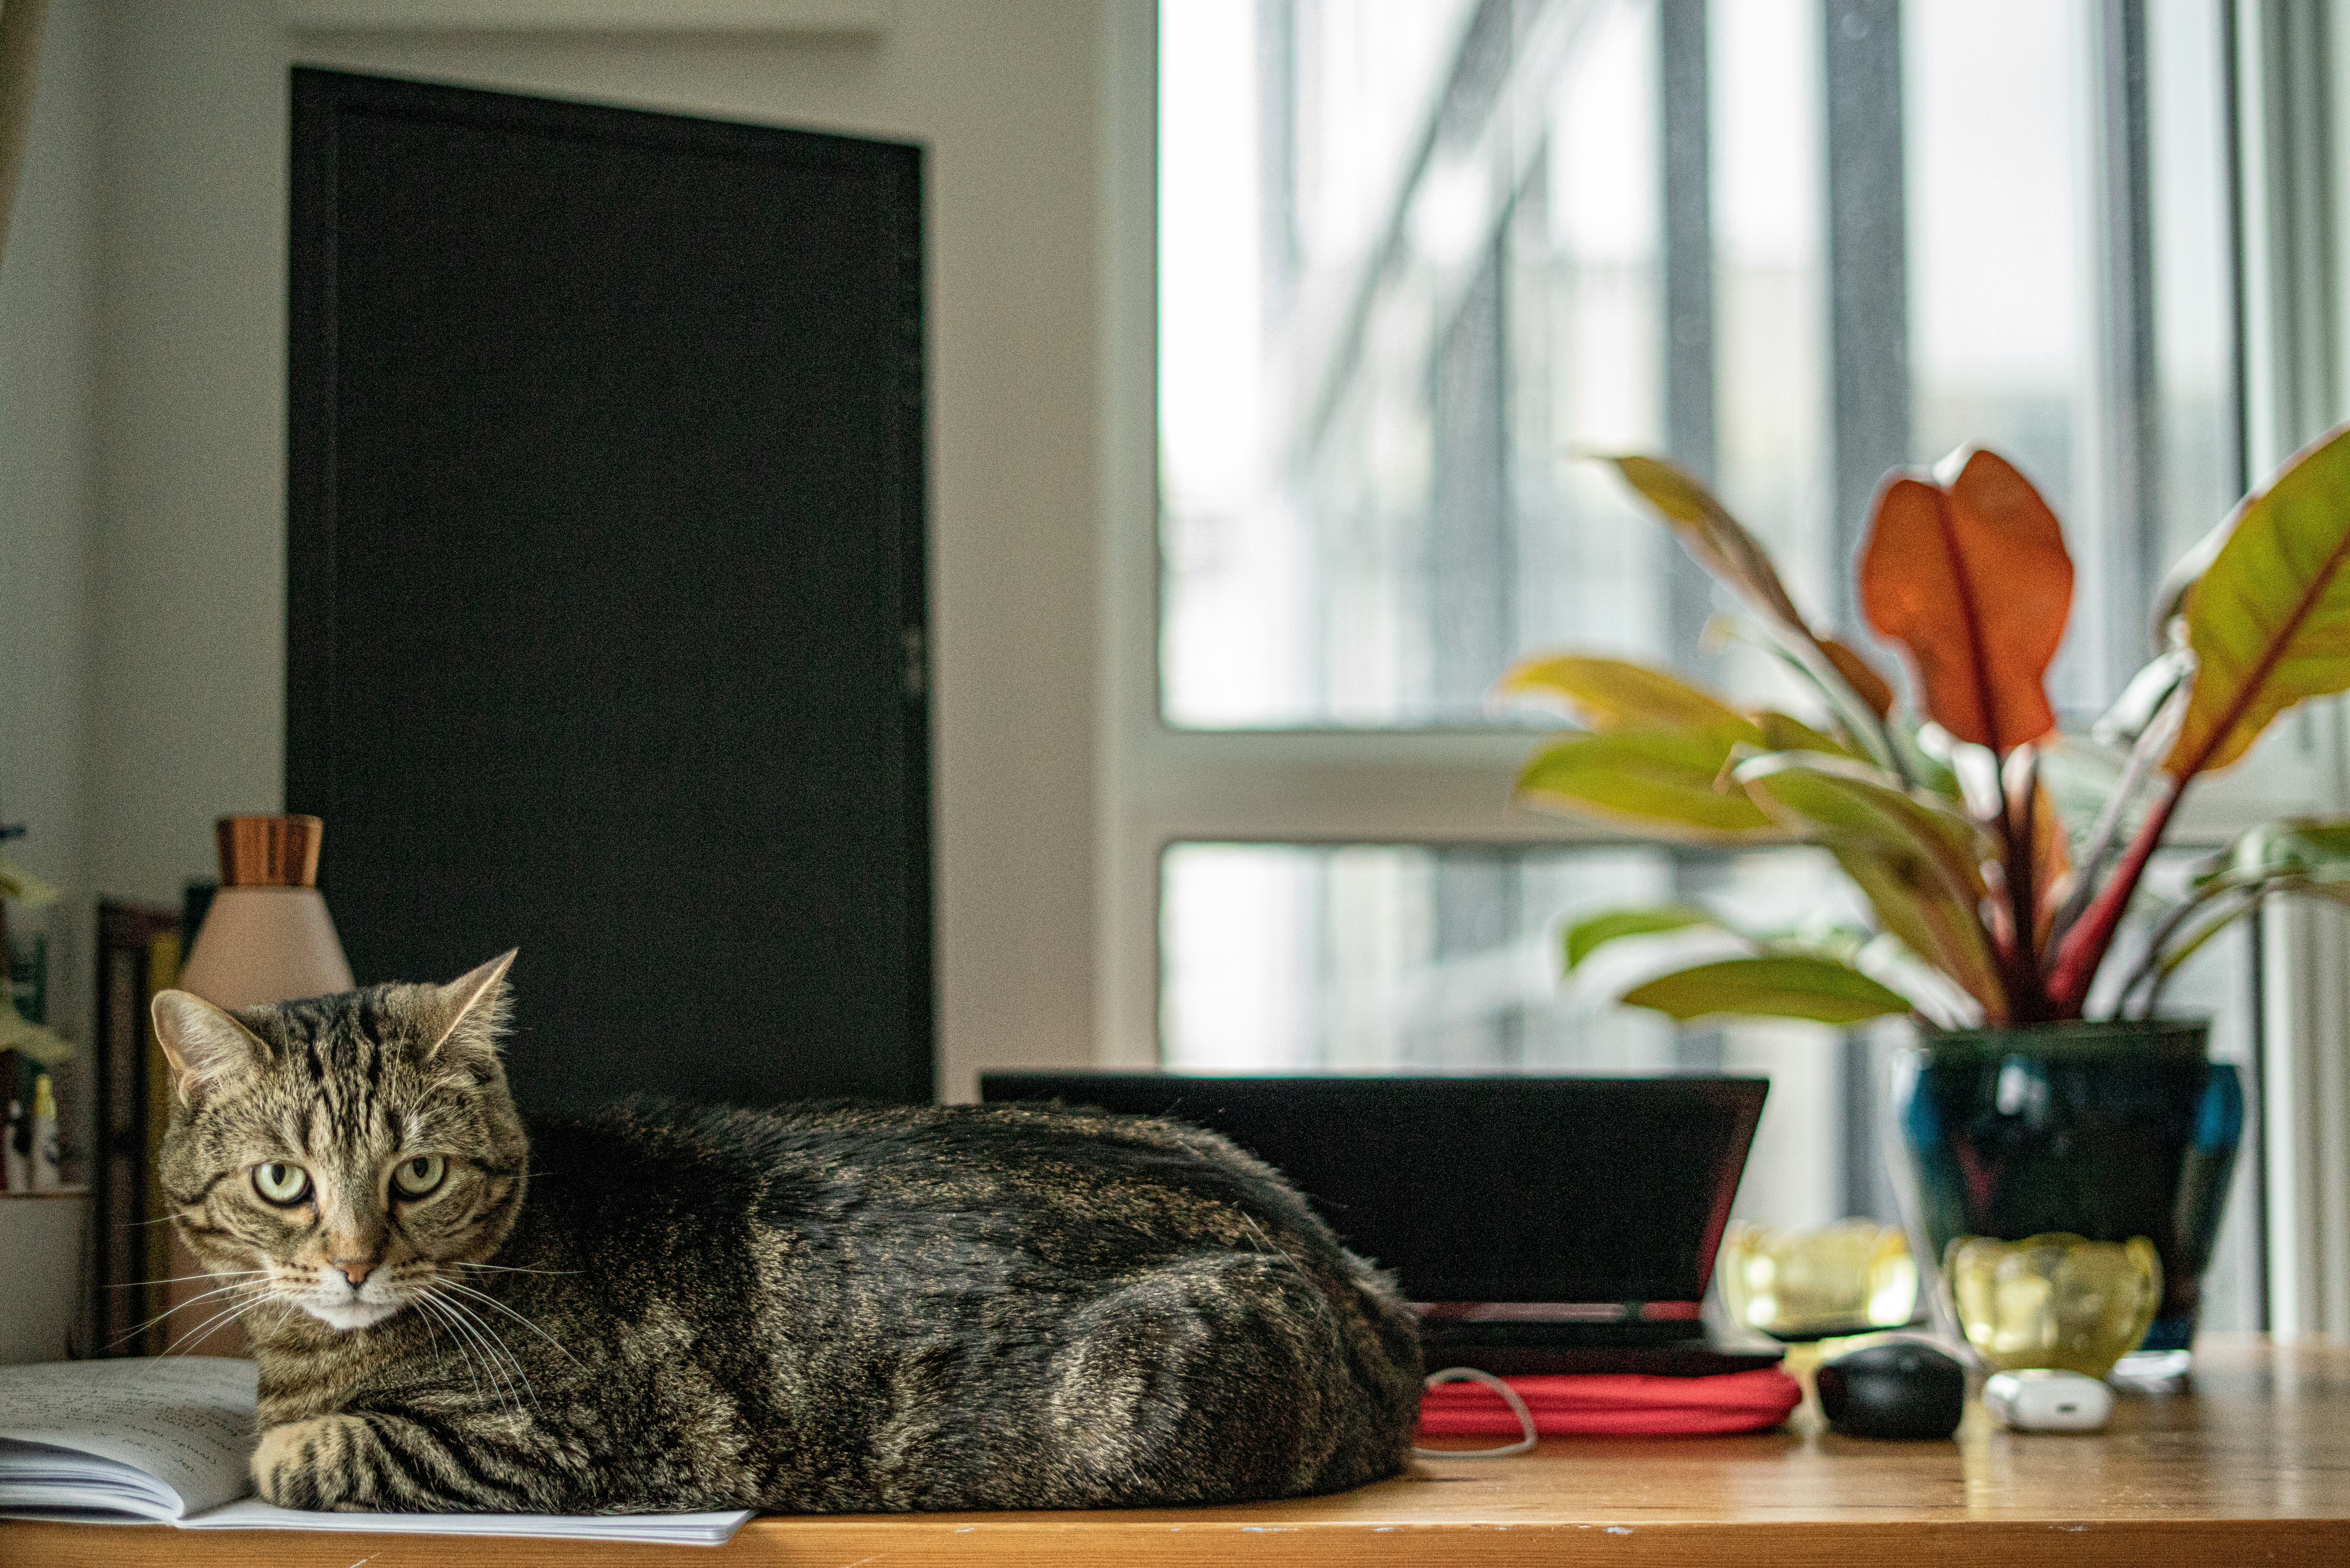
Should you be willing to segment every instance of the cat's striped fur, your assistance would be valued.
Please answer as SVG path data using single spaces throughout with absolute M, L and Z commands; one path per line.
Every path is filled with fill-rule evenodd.
M 1419 1388 L 1416 1327 L 1387 1282 L 1347 1251 L 1278 1176 L 1215 1136 L 1175 1124 L 1031 1107 L 821 1108 L 767 1112 L 644 1106 L 526 1125 L 513 1107 L 495 1051 L 504 998 L 504 959 L 449 986 L 392 985 L 230 1015 L 177 992 L 158 998 L 155 1017 L 183 1087 L 162 1152 L 162 1178 L 181 1227 L 244 1324 L 261 1367 L 257 1489 L 267 1501 L 310 1509 L 589 1512 L 749 1508 L 805 1511 L 1132 1505 L 1293 1495 L 1343 1489 L 1393 1473 L 1406 1463 Z

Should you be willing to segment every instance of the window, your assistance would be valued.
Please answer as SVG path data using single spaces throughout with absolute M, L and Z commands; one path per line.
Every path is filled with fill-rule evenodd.
M 1733 688 L 1768 689 L 1770 661 L 1748 650 L 1699 651 L 1717 603 L 1672 544 L 1581 451 L 1660 450 L 1703 474 L 1770 541 L 1812 612 L 1853 626 L 1846 566 L 1881 473 L 1974 440 L 1999 447 L 2033 473 L 2070 526 L 2084 587 L 2054 686 L 2068 711 L 2093 717 L 2147 654 L 2141 607 L 2163 566 L 2220 517 L 2239 490 L 2219 7 L 2210 0 L 2108 7 L 2034 0 L 1207 0 L 1162 11 L 1159 388 L 1165 465 L 1163 704 L 1170 723 L 1194 728 L 1487 724 L 1492 680 L 1525 649 L 1568 643 L 1674 660 Z
M 1159 555 L 1149 677 L 1129 670 L 1111 896 L 1157 916 L 1114 915 L 1112 1009 L 1125 1052 L 1194 1067 L 1561 1071 L 1702 1066 L 1770 1072 L 1775 1087 L 1742 1206 L 1791 1223 L 1891 1209 L 1879 1153 L 1882 1057 L 1898 1029 L 1846 1041 L 1792 1024 L 1678 1030 L 1558 984 L 1553 935 L 1562 916 L 1668 894 L 1792 924 L 1847 910 L 1852 896 L 1806 851 L 1702 855 L 1503 810 L 1534 719 L 1492 707 L 1492 683 L 1520 653 L 1563 645 L 1665 661 L 1742 700 L 1794 701 L 1767 658 L 1706 632 L 1726 604 L 1586 452 L 1660 451 L 1703 475 L 1772 546 L 1802 604 L 1856 634 L 1847 568 L 1881 474 L 1975 440 L 2016 458 L 2064 516 L 2079 571 L 2075 612 L 2051 685 L 2069 725 L 2086 725 L 2148 653 L 2143 609 L 2162 570 L 2227 512 L 2245 475 L 2230 8 L 2219 0 L 1189 0 L 1159 8 L 1157 70 Z M 2194 809 L 2203 836 L 2334 798 L 2331 713 L 2293 725 Z M 2227 1056 L 2255 1049 L 2250 942 L 2217 943 L 2188 979 Z M 2232 1204 L 2210 1323 L 2259 1322 L 2251 1205 Z

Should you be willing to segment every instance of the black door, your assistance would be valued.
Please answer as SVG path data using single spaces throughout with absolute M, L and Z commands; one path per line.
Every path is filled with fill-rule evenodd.
M 298 69 L 292 115 L 287 808 L 327 819 L 322 881 L 359 981 L 446 979 L 515 944 L 517 1028 L 507 1063 L 524 1104 L 560 1108 L 639 1092 L 751 1103 L 827 1094 L 928 1099 L 932 1084 L 924 628 L 920 158 L 915 147 Z

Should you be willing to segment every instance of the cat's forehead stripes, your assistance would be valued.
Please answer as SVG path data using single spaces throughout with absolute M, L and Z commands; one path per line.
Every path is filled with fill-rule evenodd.
M 480 1040 L 458 1050 L 434 1049 L 444 1028 L 438 987 L 388 985 L 338 995 L 295 1001 L 249 1011 L 244 1019 L 262 1046 L 244 1092 L 224 1096 L 197 1120 L 240 1145 L 258 1137 L 267 1149 L 244 1148 L 244 1158 L 290 1157 L 317 1168 L 349 1160 L 355 1168 L 376 1166 L 406 1149 L 487 1156 L 484 1119 L 512 1116 L 494 1055 Z

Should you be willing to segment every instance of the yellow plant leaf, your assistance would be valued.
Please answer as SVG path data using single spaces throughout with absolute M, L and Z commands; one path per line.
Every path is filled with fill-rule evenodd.
M 1521 662 L 1505 675 L 1494 690 L 1501 697 L 1541 697 L 1562 706 L 1592 730 L 1608 730 L 1629 727 L 1750 730 L 1758 744 L 1763 736 L 1752 721 L 1708 693 L 1661 670 L 1625 660 L 1584 655 L 1545 655 Z
M 1710 1016 L 1771 1016 L 1843 1025 L 1912 1010 L 1908 999 L 1835 960 L 1806 954 L 1768 954 L 1703 964 L 1657 978 L 1627 991 L 1621 999 L 1627 1004 L 1659 1011 L 1683 1023 Z
M 2350 427 L 2345 425 L 2294 457 L 2266 491 L 2250 497 L 2240 507 L 2223 545 L 2187 597 L 2187 639 L 2198 663 L 2184 723 L 2163 765 L 2180 783 L 2198 774 L 2226 767 L 2240 759 L 2277 715 L 2305 700 L 2350 689 Z
M 1742 790 L 1726 786 L 1725 774 L 1734 752 L 1747 738 L 1737 731 L 1671 730 L 1620 730 L 1570 736 L 1538 752 L 1522 769 L 1514 795 L 1528 805 L 1638 827 L 1669 838 L 1700 843 L 1783 841 L 1790 836 Z

